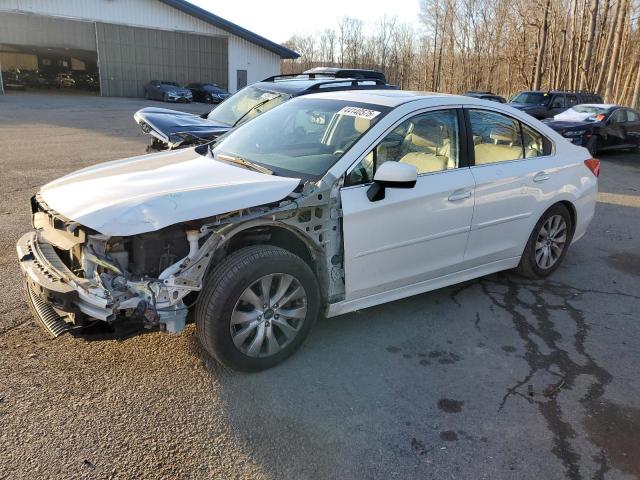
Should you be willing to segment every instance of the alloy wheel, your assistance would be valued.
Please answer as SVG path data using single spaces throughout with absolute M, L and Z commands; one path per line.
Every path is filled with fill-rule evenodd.
M 538 234 L 535 246 L 535 259 L 538 266 L 543 269 L 549 269 L 556 263 L 561 256 L 566 245 L 568 229 L 565 219 L 560 215 L 552 215 L 543 224 Z
M 244 354 L 251 357 L 268 357 L 278 353 L 297 337 L 305 320 L 307 312 L 307 295 L 305 289 L 297 279 L 291 275 L 283 273 L 275 273 L 261 277 L 244 290 L 233 309 L 230 322 L 231 335 L 234 345 Z

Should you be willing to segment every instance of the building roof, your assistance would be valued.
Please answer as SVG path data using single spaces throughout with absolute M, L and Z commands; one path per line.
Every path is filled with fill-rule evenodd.
M 295 59 L 300 56 L 298 53 L 263 37 L 242 27 L 220 17 L 208 11 L 190 3 L 184 0 L 159 0 L 163 3 L 174 8 L 224 30 L 230 33 L 262 47 L 278 55 L 284 59 Z

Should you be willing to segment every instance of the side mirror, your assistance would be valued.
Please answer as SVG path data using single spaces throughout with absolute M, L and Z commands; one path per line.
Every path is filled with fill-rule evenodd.
M 374 182 L 367 191 L 367 196 L 370 201 L 378 201 L 385 198 L 385 188 L 413 188 L 417 180 L 417 168 L 413 165 L 402 163 L 395 161 L 387 161 L 382 164 L 375 173 Z

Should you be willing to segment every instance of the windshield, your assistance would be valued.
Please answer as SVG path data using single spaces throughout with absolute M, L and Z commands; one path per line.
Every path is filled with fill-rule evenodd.
M 585 113 L 597 115 L 598 114 L 605 114 L 608 112 L 608 108 L 605 108 L 597 106 L 577 105 L 569 109 L 575 112 L 584 114 Z
M 283 93 L 270 91 L 266 89 L 251 85 L 236 93 L 210 112 L 207 117 L 210 120 L 230 126 L 234 126 L 241 120 L 245 122 L 288 100 L 291 96 Z
M 167 81 L 161 83 L 164 85 L 173 86 L 177 87 L 180 86 L 176 83 L 172 82 L 165 82 Z
M 512 98 L 511 102 L 515 103 L 535 105 L 545 105 L 549 97 L 550 96 L 546 93 L 526 92 L 522 92 L 517 94 Z
M 228 133 L 213 146 L 211 151 L 214 157 L 219 160 L 232 159 L 248 161 L 267 168 L 278 175 L 300 177 L 307 179 L 320 177 L 372 126 L 390 110 L 388 107 L 347 101 L 311 98 L 297 98 Z

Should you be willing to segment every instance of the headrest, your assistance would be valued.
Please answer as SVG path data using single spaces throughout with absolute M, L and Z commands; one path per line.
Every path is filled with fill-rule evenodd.
M 364 133 L 369 128 L 371 124 L 371 120 L 367 118 L 357 117 L 355 117 L 354 123 L 354 127 L 356 131 L 360 133 Z
M 517 140 L 518 134 L 513 127 L 506 126 L 500 126 L 493 128 L 490 134 L 491 139 L 497 142 L 513 143 Z
M 428 117 L 419 119 L 414 125 L 412 133 L 413 133 L 422 137 L 431 137 L 436 139 L 442 136 L 445 132 L 445 124 L 441 121 L 431 116 Z

